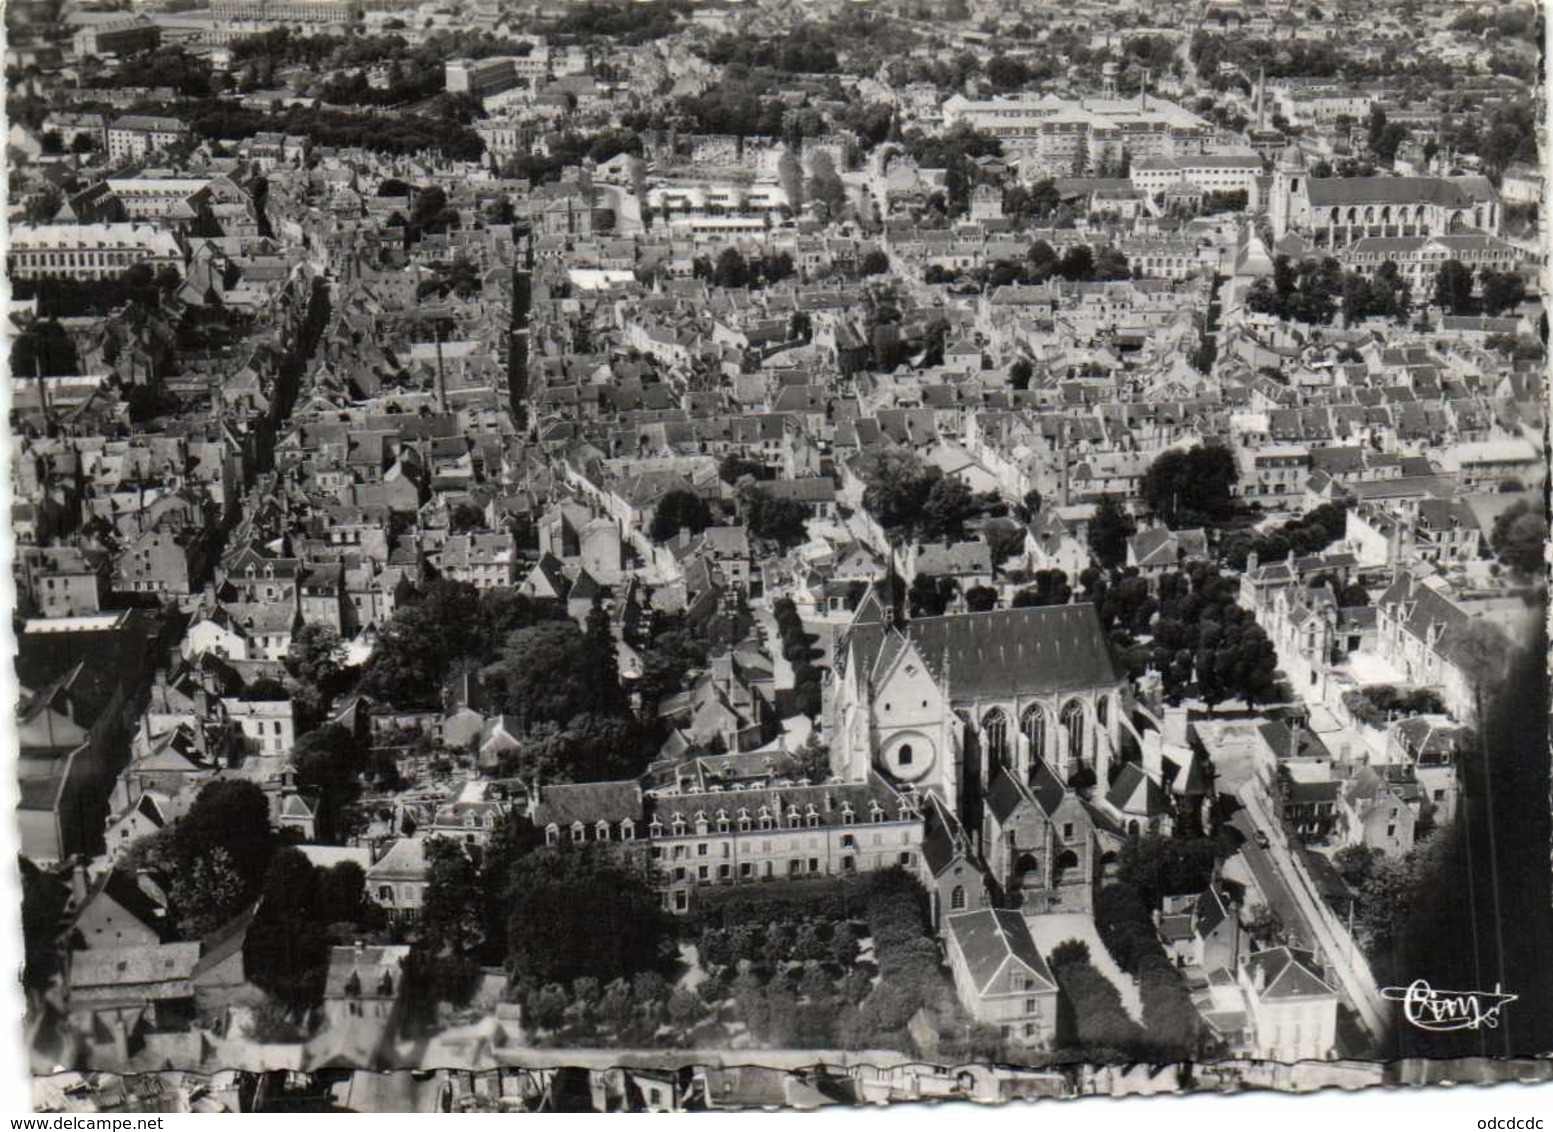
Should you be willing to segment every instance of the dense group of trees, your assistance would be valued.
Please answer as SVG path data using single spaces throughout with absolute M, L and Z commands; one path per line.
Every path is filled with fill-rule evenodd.
M 977 158 L 1000 156 L 1002 144 L 998 139 L 961 124 L 940 135 L 919 135 L 907 138 L 906 149 L 921 168 L 945 170 L 944 211 L 951 218 L 963 215 L 968 210 L 972 188 L 982 180 L 982 174 L 975 162 Z
M 880 978 L 869 995 L 837 1022 L 837 1037 L 843 1048 L 885 1048 L 908 1049 L 907 1023 L 921 1010 L 939 1016 L 954 1013 L 953 995 L 940 963 L 939 949 L 931 935 L 924 915 L 925 897 L 915 879 L 897 867 L 874 876 L 864 913 Z
M 245 140 L 260 132 L 271 131 L 308 136 L 317 146 L 359 148 L 382 153 L 413 155 L 425 152 L 439 152 L 454 160 L 479 161 L 485 147 L 481 137 L 466 125 L 445 118 L 406 113 L 390 116 L 317 107 L 293 106 L 274 112 L 247 108 L 236 102 L 219 98 L 177 103 L 176 107 L 153 104 L 135 107 L 138 112 L 168 114 L 186 121 L 197 137 L 225 142 Z
M 1449 258 L 1437 268 L 1432 296 L 1433 302 L 1447 314 L 1461 316 L 1481 313 L 1494 317 L 1518 306 L 1525 297 L 1525 280 L 1517 271 L 1499 272 L 1486 267 L 1479 269 L 1475 276 L 1470 268 L 1458 260 Z
M 442 684 L 460 663 L 479 664 L 495 659 L 510 632 L 566 617 L 566 610 L 558 603 L 531 599 L 511 591 L 480 591 L 464 582 L 437 580 L 429 583 L 417 599 L 400 605 L 381 632 L 359 687 L 362 692 L 401 707 L 439 707 Z
M 1387 260 L 1379 266 L 1371 279 L 1356 273 L 1344 273 L 1341 309 L 1345 322 L 1350 325 L 1363 318 L 1388 318 L 1404 324 L 1412 313 L 1412 300 L 1411 287 L 1393 261 Z
M 709 926 L 703 929 L 698 940 L 699 955 L 703 963 L 723 967 L 743 963 L 778 964 L 796 962 L 828 962 L 849 968 L 858 957 L 859 943 L 849 924 L 824 917 L 801 917 L 761 921 L 747 920 L 724 927 Z
M 1254 553 L 1263 564 L 1284 560 L 1291 551 L 1297 556 L 1317 554 L 1344 537 L 1350 503 L 1325 503 L 1297 518 L 1288 520 L 1267 532 L 1240 530 L 1226 533 L 1220 541 L 1218 557 L 1229 569 L 1245 570 L 1250 555 Z
M 750 534 L 758 538 L 775 542 L 785 552 L 802 543 L 807 536 L 806 525 L 808 510 L 804 505 L 794 500 L 779 498 L 773 495 L 768 487 L 750 481 L 741 485 L 737 493 L 740 507 Z
M 708 61 L 718 66 L 737 65 L 746 68 L 762 67 L 795 74 L 835 74 L 839 68 L 837 53 L 838 42 L 830 28 L 811 22 L 800 22 L 785 37 L 720 36 L 702 48 L 701 53 Z
M 178 45 L 167 45 L 152 51 L 136 54 L 122 60 L 113 71 L 99 76 L 96 81 L 105 88 L 171 88 L 179 97 L 195 99 L 208 98 L 225 88 L 226 76 L 215 73 L 207 60 L 194 56 Z
M 203 787 L 182 821 L 140 848 L 139 857 L 169 878 L 174 921 L 185 938 L 201 938 L 228 922 L 256 899 L 275 847 L 268 802 L 260 786 L 244 780 L 218 779 Z
M 1259 278 L 1247 294 L 1246 305 L 1251 311 L 1313 325 L 1329 324 L 1338 312 L 1344 292 L 1344 273 L 1338 261 L 1330 257 L 1319 260 L 1304 260 L 1296 265 L 1287 256 L 1281 255 L 1275 258 L 1273 279 Z
M 572 39 L 605 41 L 628 46 L 634 46 L 664 38 L 682 27 L 684 18 L 691 9 L 687 0 L 640 0 L 627 8 L 609 3 L 591 2 L 569 7 L 564 14 L 547 23 L 543 29 L 547 36 L 560 37 L 561 43 Z
M 346 943 L 365 929 L 376 930 L 382 927 L 382 913 L 365 895 L 365 873 L 355 862 L 344 862 L 328 868 L 316 868 L 301 851 L 291 846 L 277 850 L 265 875 L 260 901 L 244 940 L 244 963 L 253 982 L 287 1007 L 299 1011 L 318 1004 L 323 997 L 330 945 Z
M 617 649 L 607 612 L 596 603 L 580 630 L 559 602 L 531 599 L 512 590 L 478 591 L 463 582 L 433 582 L 419 601 L 401 606 L 383 632 L 359 685 L 362 691 L 400 706 L 437 706 L 444 682 L 458 670 L 479 670 L 499 709 L 521 722 L 523 733 L 519 747 L 502 755 L 504 771 L 532 781 L 591 781 L 638 774 L 655 745 L 656 731 L 638 720 L 621 685 Z M 579 672 L 578 679 L 555 681 L 555 672 Z
M 943 616 L 955 601 L 961 590 L 954 578 L 936 576 L 925 573 L 918 573 L 912 582 L 907 594 L 908 606 L 912 619 Z
M 1386 113 L 1379 104 L 1372 106 L 1367 123 L 1366 139 L 1372 156 L 1382 165 L 1390 166 L 1394 160 L 1398 149 L 1410 132 L 1404 124 L 1389 122 Z
M 1545 557 L 1548 532 L 1546 515 L 1541 507 L 1534 507 L 1529 500 L 1521 498 L 1495 518 L 1491 531 L 1490 544 L 1495 556 L 1509 569 L 1522 576 L 1541 579 L 1546 569 Z
M 37 376 L 61 376 L 78 374 L 80 367 L 74 343 L 57 319 L 49 318 L 31 322 L 13 338 L 11 345 L 11 374 L 23 378 Z
M 702 132 L 727 134 L 737 137 L 784 137 L 790 142 L 801 139 L 788 130 L 787 105 L 778 95 L 773 72 L 731 72 L 722 73 L 718 81 L 701 93 L 680 98 L 674 105 L 674 119 L 694 123 Z M 654 126 L 668 124 L 649 115 L 644 122 Z
M 133 842 L 118 864 L 128 874 L 144 869 L 162 882 L 170 896 L 171 922 L 182 939 L 200 940 L 231 925 L 240 916 L 252 912 L 243 942 L 245 967 L 252 982 L 272 997 L 282 1010 L 296 1015 L 319 1002 L 323 992 L 329 944 L 382 928 L 382 913 L 366 898 L 364 871 L 352 861 L 319 870 L 271 829 L 269 801 L 260 786 L 243 779 L 221 778 L 204 785 L 181 822 Z
M 1219 89 L 1225 89 L 1225 75 L 1233 70 L 1240 86 L 1249 88 L 1249 81 L 1263 69 L 1269 79 L 1294 77 L 1305 78 L 1325 78 L 1337 75 L 1345 62 L 1337 44 L 1325 40 L 1293 41 L 1265 39 L 1241 34 L 1229 35 L 1198 31 L 1193 37 L 1189 45 L 1190 56 L 1199 78 Z
M 791 255 L 783 251 L 763 256 L 751 262 L 738 249 L 730 247 L 720 252 L 715 260 L 700 255 L 692 263 L 693 277 L 705 280 L 713 286 L 726 289 L 763 288 L 793 277 L 797 271 Z
M 1151 834 L 1128 841 L 1120 856 L 1116 879 L 1096 893 L 1095 921 L 1106 948 L 1121 968 L 1137 977 L 1141 993 L 1143 1026 L 1153 1056 L 1160 1060 L 1190 1059 L 1199 1055 L 1205 1034 L 1186 983 L 1163 949 L 1152 913 L 1166 896 L 1189 895 L 1203 891 L 1213 881 L 1216 863 L 1225 849 L 1216 839 L 1200 836 L 1166 836 Z
M 1108 495 L 1101 499 L 1087 527 L 1087 539 L 1090 552 L 1096 562 L 1105 570 L 1118 570 L 1125 564 L 1128 542 L 1136 532 L 1136 523 L 1116 497 Z
M 1125 254 L 1110 244 L 1097 249 L 1087 244 L 1073 244 L 1060 255 L 1045 240 L 1037 239 L 1032 244 L 1023 260 L 1001 259 L 972 275 L 986 287 L 992 288 L 1009 285 L 1038 285 L 1055 277 L 1071 282 L 1115 281 L 1130 278 L 1131 269 Z M 951 281 L 961 278 L 933 265 L 927 269 L 924 280 L 930 283 Z
M 965 535 L 967 523 L 983 511 L 983 506 L 962 479 L 945 475 L 937 467 L 925 464 L 914 452 L 903 448 L 887 448 L 879 451 L 866 461 L 859 473 L 865 483 L 864 506 L 892 539 L 932 542 L 960 540 Z
M 1167 526 L 1175 528 L 1196 526 L 1226 519 L 1233 511 L 1236 503 L 1233 490 L 1240 476 L 1233 451 L 1221 445 L 1195 445 L 1187 450 L 1168 450 L 1155 459 L 1141 479 L 1141 493 L 1146 504 Z
M 606 849 L 570 847 L 559 853 L 533 853 L 517 858 L 505 872 L 507 966 L 513 978 L 518 982 L 567 983 L 584 975 L 604 982 L 664 968 L 673 933 L 650 877 Z
M 533 777 L 577 781 L 617 778 L 640 772 L 651 743 L 630 711 L 620 680 L 617 650 L 607 611 L 596 600 L 583 629 L 568 620 L 546 621 L 509 633 L 495 661 L 484 670 L 483 678 L 503 711 L 523 721 L 526 740 L 513 757 L 516 767 Z M 556 680 L 556 673 L 572 674 L 567 680 Z
M 683 529 L 693 535 L 698 535 L 711 525 L 713 517 L 711 508 L 705 498 L 692 490 L 677 488 L 666 493 L 654 506 L 652 519 L 648 529 L 649 537 L 655 542 L 662 543 L 676 537 Z
M 1084 598 L 1098 604 L 1102 622 L 1134 676 L 1151 667 L 1160 674 L 1165 698 L 1173 704 L 1193 694 L 1209 707 L 1231 698 L 1253 704 L 1268 701 L 1275 693 L 1276 651 L 1264 632 L 1238 603 L 1238 581 L 1219 574 L 1217 568 L 1201 563 L 1160 576 L 1154 598 L 1145 579 L 1124 577 L 1111 584 L 1096 576 L 1088 577 Z

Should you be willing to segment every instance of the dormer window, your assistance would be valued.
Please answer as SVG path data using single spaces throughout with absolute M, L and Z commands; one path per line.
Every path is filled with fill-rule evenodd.
M 871 804 L 870 813 L 871 821 L 875 823 L 882 823 L 885 819 L 885 815 L 881 806 L 876 802 Z
M 655 819 L 649 824 L 649 839 L 654 839 L 661 838 L 663 834 L 663 827 L 661 822 Z
M 855 824 L 856 816 L 850 806 L 845 806 L 842 811 L 842 825 L 849 826 Z
M 584 826 L 581 822 L 574 822 L 571 827 L 571 839 L 574 844 L 580 844 L 585 842 L 586 838 L 586 830 Z
M 628 818 L 621 821 L 619 833 L 621 841 L 633 841 L 635 838 L 635 831 L 634 822 Z
M 686 829 L 686 823 L 681 815 L 675 814 L 671 823 L 671 830 L 673 835 L 677 837 L 685 835 Z
M 596 841 L 605 842 L 610 841 L 608 821 L 601 820 L 596 823 L 595 830 L 595 837 Z
M 559 830 L 557 824 L 551 823 L 546 828 L 546 844 L 550 846 L 554 846 L 558 844 L 559 836 Z

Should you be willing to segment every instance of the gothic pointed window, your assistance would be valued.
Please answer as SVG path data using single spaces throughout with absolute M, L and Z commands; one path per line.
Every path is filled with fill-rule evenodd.
M 1008 738 L 1008 720 L 1002 709 L 994 708 L 983 717 L 982 725 L 989 765 L 1008 766 L 1010 762 L 1010 754 Z
M 1086 719 L 1083 704 L 1075 699 L 1068 702 L 1061 713 L 1061 722 L 1067 734 L 1067 745 L 1066 756 L 1070 771 L 1085 761 L 1087 753 Z
M 1047 738 L 1047 712 L 1038 704 L 1034 704 L 1026 709 L 1021 719 L 1021 732 L 1027 742 L 1032 765 L 1037 761 L 1046 762 L 1049 757 Z

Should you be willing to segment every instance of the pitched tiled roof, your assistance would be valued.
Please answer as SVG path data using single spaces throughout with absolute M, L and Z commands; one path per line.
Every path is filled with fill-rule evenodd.
M 1194 908 L 1194 929 L 1199 936 L 1206 936 L 1215 930 L 1230 914 L 1216 890 L 1210 886 L 1199 896 Z
M 979 993 L 989 993 L 1000 972 L 1013 960 L 1023 964 L 1037 980 L 1046 984 L 1037 990 L 1056 990 L 1056 984 L 1046 963 L 1036 947 L 1023 918 L 1018 912 L 1004 909 L 988 909 L 951 916 L 947 921 L 950 933 L 964 958 L 974 989 Z
M 1094 605 L 1073 605 L 1004 609 L 913 620 L 898 629 L 878 624 L 852 625 L 836 651 L 839 658 L 851 647 L 864 672 L 884 670 L 876 665 L 882 654 L 910 640 L 936 677 L 947 680 L 953 700 L 1015 696 L 1116 684 L 1121 680 Z
M 1144 773 L 1137 763 L 1125 763 L 1107 794 L 1107 801 L 1117 809 L 1130 814 L 1141 813 L 1151 815 L 1164 813 L 1168 808 L 1168 799 L 1156 781 Z
M 534 823 L 541 828 L 551 824 L 564 828 L 578 821 L 588 825 L 603 820 L 613 823 L 629 819 L 641 823 L 644 811 L 641 787 L 635 780 L 568 784 L 542 787 L 534 814 Z
M 1463 186 L 1453 181 L 1430 177 L 1357 177 L 1353 178 L 1312 178 L 1308 183 L 1309 204 L 1314 208 L 1363 204 L 1408 204 L 1427 203 L 1455 207 L 1469 207 L 1476 198 Z
M 1284 1000 L 1296 998 L 1335 996 L 1337 992 L 1316 971 L 1315 956 L 1308 952 L 1295 950 L 1285 946 L 1256 953 L 1246 960 L 1254 975 L 1260 971 L 1265 980 L 1263 989 L 1258 996 L 1264 1000 Z

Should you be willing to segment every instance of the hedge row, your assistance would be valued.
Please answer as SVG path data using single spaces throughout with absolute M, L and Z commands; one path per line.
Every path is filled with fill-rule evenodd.
M 1095 901 L 1095 918 L 1102 940 L 1118 965 L 1138 978 L 1143 1008 L 1143 1025 L 1157 1056 L 1175 1059 L 1196 1057 L 1202 1037 L 1201 1020 L 1184 980 L 1164 950 L 1147 904 L 1137 890 L 1127 884 L 1113 883 L 1102 888 Z
M 813 649 L 794 603 L 790 598 L 782 597 L 773 604 L 773 613 L 783 645 L 783 655 L 794 668 L 795 680 L 794 695 L 800 710 L 812 717 L 818 714 L 821 700 L 820 687 L 823 676 L 821 670 L 809 662 Z
M 1143 1029 L 1127 1014 L 1116 987 L 1087 960 L 1072 959 L 1053 968 L 1053 973 L 1065 998 L 1065 1007 L 1072 1013 L 1062 1020 L 1062 1028 L 1070 1033 L 1076 1045 L 1092 1054 L 1102 1051 L 1106 1054 L 1096 1060 L 1112 1060 L 1114 1054 L 1134 1056 L 1148 1045 Z
M 748 885 L 707 888 L 697 893 L 696 921 L 703 924 L 730 927 L 742 924 L 760 924 L 783 920 L 822 919 L 837 921 L 861 918 L 869 893 L 873 891 L 872 876 L 852 877 L 837 876 L 795 880 L 775 880 L 755 886 Z
M 942 1007 L 946 990 L 939 948 L 929 931 L 920 894 L 912 883 L 893 883 L 886 878 L 868 900 L 866 916 L 880 974 L 880 982 L 861 1008 L 876 1033 L 891 1033 L 899 1030 L 903 1040 L 906 1023 L 921 1009 Z
M 850 925 L 825 919 L 806 919 L 769 922 L 749 921 L 726 928 L 710 927 L 703 929 L 699 938 L 700 956 L 705 963 L 721 967 L 747 960 L 753 963 L 780 963 L 796 961 L 827 961 L 849 966 L 857 959 L 859 945 Z

